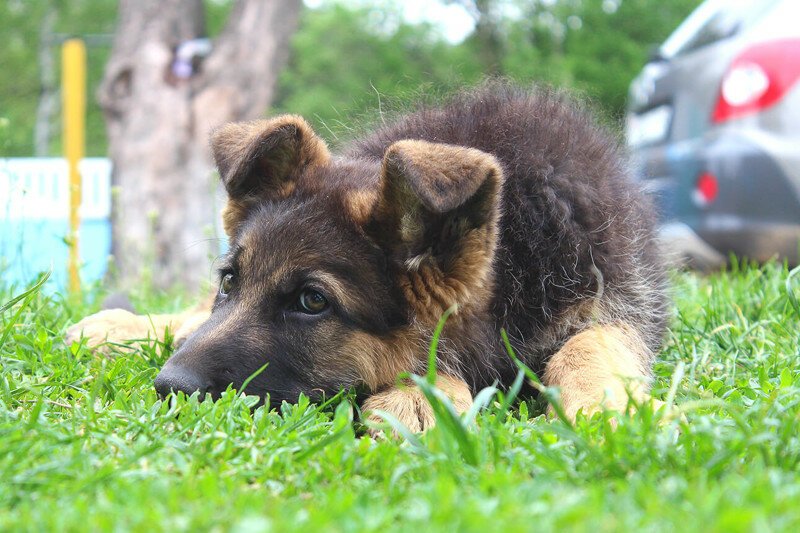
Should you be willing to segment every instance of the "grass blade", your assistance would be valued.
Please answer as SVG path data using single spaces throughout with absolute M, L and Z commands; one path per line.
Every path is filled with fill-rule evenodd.
M 438 430 L 445 436 L 455 443 L 458 450 L 467 463 L 475 467 L 478 463 L 478 457 L 475 443 L 465 423 L 445 393 L 419 376 L 412 375 L 411 378 L 423 393 L 433 409 Z
M 800 274 L 800 265 L 790 271 L 785 281 L 785 287 L 787 294 L 789 300 L 796 314 L 800 319 L 800 302 L 795 294 L 793 287 L 793 277 Z
M 488 406 L 500 390 L 492 385 L 483 389 L 476 395 L 470 408 L 464 415 L 464 422 L 468 425 L 473 424 L 479 412 Z
M 30 287 L 20 294 L 14 297 L 0 307 L 0 314 L 3 313 L 15 305 L 15 304 L 31 295 L 35 294 L 44 284 L 49 278 L 51 274 L 51 270 L 42 274 L 38 280 Z
M 523 370 L 519 370 L 516 378 L 504 395 L 502 404 L 499 408 L 499 413 L 503 414 L 507 412 L 518 396 L 521 390 L 525 377 L 525 373 Z
M 446 322 L 450 315 L 457 311 L 457 304 L 455 304 L 447 309 L 438 322 L 433 335 L 429 349 L 428 359 L 427 380 L 430 385 L 435 385 L 436 381 L 436 365 L 439 340 Z
M 393 430 L 412 446 L 414 450 L 424 455 L 428 455 L 429 451 L 422 444 L 418 437 L 406 426 L 401 422 L 392 414 L 382 410 L 375 409 L 371 411 L 371 413 L 381 418 L 391 426 Z
M 517 366 L 528 378 L 532 385 L 538 392 L 544 396 L 548 403 L 553 409 L 559 419 L 566 424 L 571 426 L 572 422 L 566 414 L 560 401 L 558 393 L 554 389 L 544 386 L 541 381 L 535 373 L 517 357 L 509 340 L 505 329 L 501 329 L 501 336 L 503 340 L 508 354 Z
M 10 321 L 6 324 L 0 337 L 0 347 L 2 347 L 10 334 L 14 326 L 18 321 L 24 311 L 41 288 L 50 276 L 49 271 L 41 275 L 40 279 L 29 288 L 19 295 L 6 302 L 0 309 L 0 314 L 11 308 L 17 303 L 21 301 L 23 302 Z
M 266 363 L 250 375 L 243 383 L 241 387 L 239 392 L 241 395 L 245 395 L 245 392 L 244 392 L 249 384 L 268 367 L 269 363 Z

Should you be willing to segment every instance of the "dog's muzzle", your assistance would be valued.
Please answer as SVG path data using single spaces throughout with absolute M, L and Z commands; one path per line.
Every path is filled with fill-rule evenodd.
M 161 398 L 165 398 L 168 394 L 180 392 L 190 395 L 195 392 L 199 392 L 200 399 L 203 399 L 211 387 L 211 382 L 190 369 L 167 363 L 156 378 L 154 384 L 156 390 Z

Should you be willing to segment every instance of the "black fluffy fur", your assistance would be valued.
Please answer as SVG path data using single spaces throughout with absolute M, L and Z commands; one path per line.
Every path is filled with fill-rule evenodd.
M 383 127 L 364 139 L 355 142 L 345 151 L 347 157 L 380 160 L 391 143 L 408 138 L 472 147 L 493 154 L 501 163 L 505 176 L 501 207 L 500 240 L 494 263 L 496 286 L 491 309 L 493 324 L 472 324 L 470 339 L 450 339 L 452 366 L 458 366 L 476 389 L 496 379 L 503 381 L 513 378 L 514 369 L 498 344 L 503 327 L 527 363 L 539 373 L 548 359 L 569 337 L 594 322 L 623 322 L 636 328 L 654 354 L 659 349 L 665 332 L 667 303 L 665 270 L 654 240 L 655 210 L 631 175 L 617 137 L 594 122 L 586 109 L 564 93 L 544 89 L 528 90 L 497 82 L 455 97 L 442 106 L 421 109 Z M 598 314 L 570 316 L 576 305 L 599 298 Z

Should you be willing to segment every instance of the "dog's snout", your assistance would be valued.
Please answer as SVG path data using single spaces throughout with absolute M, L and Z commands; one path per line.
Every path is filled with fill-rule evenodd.
M 159 395 L 163 398 L 167 396 L 170 392 L 182 392 L 189 395 L 195 392 L 199 392 L 201 400 L 210 389 L 210 382 L 189 368 L 184 368 L 174 365 L 167 364 L 161 371 L 155 380 L 154 385 Z

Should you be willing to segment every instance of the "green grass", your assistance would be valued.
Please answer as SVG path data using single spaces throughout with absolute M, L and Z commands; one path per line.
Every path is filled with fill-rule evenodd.
M 800 529 L 800 275 L 771 264 L 761 269 L 742 267 L 708 277 L 677 274 L 674 289 L 677 306 L 669 338 L 656 369 L 655 394 L 686 416 L 669 421 L 645 406 L 634 417 L 621 416 L 615 432 L 600 416 L 571 425 L 544 419 L 542 402 L 530 402 L 507 410 L 508 399 L 496 395 L 472 424 L 452 417 L 446 404 L 437 400 L 438 426 L 425 435 L 404 440 L 371 440 L 354 421 L 359 415 L 344 396 L 326 406 L 284 405 L 280 412 L 249 409 L 252 399 L 228 393 L 217 404 L 182 398 L 172 404 L 159 402 L 151 383 L 170 351 L 158 344 L 115 359 L 96 358 L 81 346 L 65 346 L 61 339 L 65 326 L 92 310 L 91 306 L 36 292 L 3 310 L 0 383 L 0 530 L 105 530 L 366 531 L 387 529 L 417 532 L 438 530 L 487 531 L 560 530 L 738 531 L 761 530 L 786 531 Z M 0 292 L 0 305 L 22 290 Z

